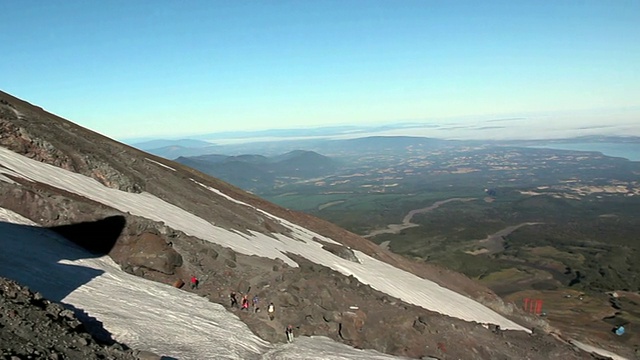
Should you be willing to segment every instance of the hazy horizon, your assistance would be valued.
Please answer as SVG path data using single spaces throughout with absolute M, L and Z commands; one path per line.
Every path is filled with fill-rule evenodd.
M 527 127 L 514 127 L 514 133 L 484 131 L 489 137 L 519 136 L 519 132 L 542 134 L 577 132 L 577 121 L 589 124 L 582 127 L 613 126 L 606 132 L 637 133 L 638 116 L 621 113 L 640 107 L 640 43 L 636 38 L 640 31 L 640 2 L 587 0 L 579 2 L 497 1 L 480 2 L 468 0 L 449 2 L 402 0 L 292 2 L 142 1 L 71 2 L 7 2 L 2 10 L 7 15 L 0 25 L 3 48 L 0 69 L 4 69 L 2 87 L 5 91 L 104 135 L 120 139 L 191 135 L 217 132 L 414 122 L 437 125 L 459 119 L 470 129 L 482 120 L 506 116 L 528 118 Z M 450 132 L 450 136 L 470 137 L 474 132 Z M 605 110 L 617 116 L 586 115 Z
M 149 136 L 133 138 L 123 138 L 118 140 L 131 144 L 154 140 L 167 140 L 196 139 L 222 145 L 227 144 L 261 141 L 295 140 L 324 138 L 343 139 L 371 136 L 414 136 L 435 138 L 449 140 L 548 140 L 574 138 L 589 136 L 640 136 L 640 107 L 623 110 L 545 114 L 529 114 L 523 117 L 517 117 L 511 113 L 503 116 L 477 118 L 461 117 L 429 122 L 410 121 L 373 124 L 345 124 L 343 129 L 338 125 L 332 125 L 307 128 L 299 127 L 236 131 L 206 132 L 184 135 L 177 134 L 162 136 Z M 617 119 L 612 125 L 611 118 Z

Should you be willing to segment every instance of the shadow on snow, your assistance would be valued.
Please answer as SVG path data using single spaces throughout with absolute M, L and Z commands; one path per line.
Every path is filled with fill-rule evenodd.
M 104 271 L 84 266 L 60 263 L 63 261 L 70 261 L 100 257 L 109 253 L 120 236 L 126 224 L 125 216 L 112 216 L 100 220 L 45 228 L 4 222 L 0 222 L 0 276 L 12 279 L 33 290 L 39 292 L 52 301 L 60 302 L 76 289 L 104 273 Z M 105 343 L 114 343 L 111 334 L 103 328 L 102 323 L 82 310 L 69 304 L 63 304 L 68 308 L 73 310 L 78 318 L 96 339 Z

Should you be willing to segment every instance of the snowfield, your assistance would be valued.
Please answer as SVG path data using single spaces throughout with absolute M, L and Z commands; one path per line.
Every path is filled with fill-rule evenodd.
M 0 174 L 6 173 L 43 183 L 83 196 L 119 210 L 150 219 L 163 222 L 168 226 L 190 235 L 228 247 L 240 253 L 271 258 L 279 258 L 293 266 L 298 266 L 295 262 L 286 256 L 284 252 L 294 253 L 347 275 L 352 275 L 362 282 L 378 290 L 429 310 L 465 320 L 499 325 L 504 329 L 530 331 L 481 304 L 435 283 L 389 265 L 359 252 L 355 252 L 361 263 L 350 262 L 322 249 L 322 244 L 311 239 L 315 237 L 331 242 L 336 242 L 332 240 L 260 210 L 264 214 L 274 219 L 292 230 L 292 237 L 276 233 L 271 236 L 253 232 L 251 236 L 224 229 L 148 193 L 135 194 L 105 187 L 94 179 L 24 157 L 0 146 Z M 207 188 L 230 201 L 249 206 L 249 205 L 228 197 L 218 190 L 208 187 Z
M 2 242 L 2 251 L 0 255 L 0 275 L 15 280 L 52 299 L 58 300 L 82 310 L 103 324 L 115 339 L 135 348 L 185 360 L 220 359 L 268 359 L 272 360 L 297 359 L 326 359 L 331 360 L 354 359 L 402 359 L 374 351 L 355 349 L 323 337 L 299 337 L 291 344 L 273 345 L 255 336 L 245 324 L 221 305 L 210 302 L 206 299 L 164 284 L 154 282 L 125 273 L 107 255 L 93 259 L 93 255 L 49 230 L 37 226 L 34 222 L 8 210 L 0 208 L 0 238 Z

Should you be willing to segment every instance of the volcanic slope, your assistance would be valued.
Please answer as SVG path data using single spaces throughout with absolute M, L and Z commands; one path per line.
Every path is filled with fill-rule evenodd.
M 182 359 L 269 359 L 268 352 L 277 353 L 279 358 L 336 359 L 392 359 L 397 358 L 375 352 L 359 350 L 318 337 L 300 339 L 291 345 L 272 345 L 252 334 L 245 324 L 222 306 L 199 296 L 162 284 L 125 273 L 107 255 L 97 258 L 54 232 L 40 227 L 32 221 L 0 207 L 0 225 L 3 247 L 1 271 L 3 275 L 41 290 L 44 295 L 56 297 L 58 292 L 70 282 L 86 282 L 63 299 L 65 303 L 81 308 L 97 319 L 117 338 L 132 346 Z M 318 353 L 318 347 L 325 350 Z
M 273 269 L 275 280 L 256 276 L 238 283 L 249 290 L 254 286 L 269 299 L 277 299 L 283 318 L 303 306 L 309 310 L 305 326 L 297 325 L 299 335 L 324 335 L 358 347 L 373 348 L 396 355 L 480 358 L 582 358 L 586 355 L 546 335 L 528 336 L 529 330 L 468 297 L 443 287 L 443 279 L 426 280 L 406 270 L 427 273 L 422 265 L 403 260 L 350 233 L 313 218 L 282 209 L 193 170 L 122 145 L 5 94 L 0 94 L 0 192 L 0 206 L 67 237 L 106 251 L 112 258 L 61 247 L 62 238 L 33 225 L 3 223 L 2 240 L 10 250 L 0 253 L 0 275 L 15 279 L 51 298 L 65 302 L 86 318 L 99 320 L 115 339 L 140 349 L 185 358 L 202 358 L 244 358 L 274 356 L 294 358 L 251 334 L 238 321 L 242 320 L 263 338 L 278 342 L 284 319 L 266 323 L 247 314 L 232 313 L 204 298 L 218 302 L 228 290 L 240 287 L 228 280 L 235 275 L 262 272 L 260 266 Z M 112 218 L 123 219 L 113 244 L 91 244 L 92 240 L 101 239 L 101 232 L 87 230 L 87 226 Z M 208 292 L 200 297 L 166 285 L 195 273 L 211 277 L 203 286 Z M 342 346 L 328 340 L 299 336 L 295 346 L 317 347 L 318 340 L 329 349 Z M 499 325 L 508 339 L 492 345 L 491 331 L 470 322 Z M 442 278 L 459 280 L 451 287 L 483 292 L 462 277 L 445 273 Z M 348 306 L 339 299 L 370 305 L 371 311 L 358 306 Z M 123 273 L 120 269 L 166 284 L 154 283 Z M 294 278 L 301 273 L 307 276 L 295 285 L 282 276 Z M 385 343 L 389 331 L 405 335 Z M 331 358 L 310 350 L 307 358 Z M 321 275 L 334 280 L 318 285 Z M 374 308 L 390 316 L 378 319 Z M 447 349 L 439 339 L 459 346 Z M 252 340 L 238 346 L 238 336 Z M 67 224 L 81 222 L 72 232 Z

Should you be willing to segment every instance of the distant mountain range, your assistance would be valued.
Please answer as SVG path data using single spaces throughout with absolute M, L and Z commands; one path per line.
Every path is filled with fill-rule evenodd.
M 246 142 L 219 144 L 193 139 L 169 140 L 154 140 L 131 144 L 136 148 L 170 160 L 176 159 L 180 157 L 194 157 L 202 155 L 221 154 L 230 155 L 257 154 L 268 156 L 274 156 L 288 152 L 300 150 L 319 152 L 331 157 L 340 157 L 351 154 L 382 154 L 408 152 L 418 148 L 423 150 L 451 146 L 474 146 L 490 144 L 497 145 L 520 146 L 548 146 L 579 143 L 583 144 L 594 144 L 594 151 L 598 151 L 597 144 L 627 144 L 631 146 L 640 146 L 640 137 L 634 136 L 586 136 L 545 140 L 447 140 L 416 136 L 364 136 L 354 138 L 342 139 L 320 138 L 276 140 L 258 140 Z M 587 146 L 583 151 L 590 151 Z
M 230 156 L 213 154 L 188 157 L 179 157 L 175 161 L 196 169 L 208 175 L 216 177 L 246 190 L 254 190 L 258 187 L 266 188 L 275 186 L 278 178 L 289 177 L 306 179 L 316 177 L 334 171 L 339 167 L 339 163 L 327 157 L 312 151 L 295 150 L 278 156 L 268 157 L 261 155 L 248 155 Z
M 364 136 L 366 137 L 343 139 L 330 139 L 326 138 L 267 141 L 260 141 L 226 144 L 215 144 L 203 141 L 189 139 L 177 140 L 156 140 L 132 144 L 132 146 L 144 151 L 172 160 L 182 157 L 190 157 L 214 154 L 239 155 L 252 153 L 268 156 L 273 156 L 298 150 L 304 150 L 324 153 L 328 156 L 344 155 L 346 153 L 379 153 L 385 149 L 397 152 L 399 148 L 403 151 L 410 150 L 411 147 L 432 148 L 451 145 L 461 143 L 454 140 L 445 140 L 423 137 L 401 136 Z M 466 141 L 470 144 L 478 143 L 473 141 Z

